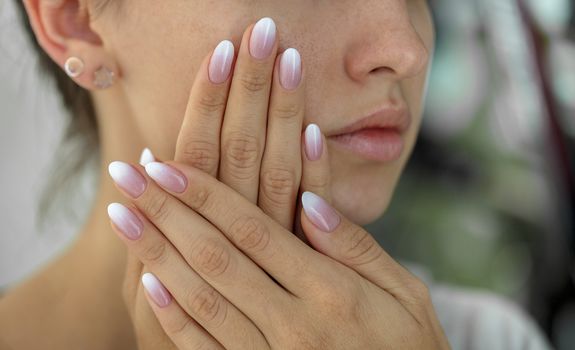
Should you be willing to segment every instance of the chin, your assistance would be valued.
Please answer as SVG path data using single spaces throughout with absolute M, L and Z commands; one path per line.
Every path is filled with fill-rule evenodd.
M 358 225 L 362 226 L 372 223 L 381 217 L 386 211 L 391 201 L 395 187 L 396 179 L 390 180 L 383 177 L 377 177 L 367 181 L 333 181 L 332 193 L 333 205 L 348 219 Z

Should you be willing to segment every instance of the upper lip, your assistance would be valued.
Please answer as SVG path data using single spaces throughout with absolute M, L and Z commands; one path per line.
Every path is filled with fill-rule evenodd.
M 351 133 L 368 128 L 389 128 L 398 130 L 401 133 L 408 129 L 411 121 L 411 116 L 405 103 L 397 103 L 393 104 L 387 103 L 376 107 L 372 112 L 350 124 L 342 128 L 331 133 L 329 136 L 334 136 Z

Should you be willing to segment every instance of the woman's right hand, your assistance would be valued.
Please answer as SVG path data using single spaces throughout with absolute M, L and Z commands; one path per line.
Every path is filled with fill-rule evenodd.
M 299 54 L 294 48 L 278 56 L 278 38 L 274 22 L 267 17 L 245 29 L 237 60 L 234 62 L 235 51 L 232 42 L 222 41 L 212 53 L 203 60 L 193 85 L 177 142 L 174 160 L 199 168 L 217 178 L 241 194 L 286 228 L 292 232 L 296 210 L 293 206 L 301 185 L 313 190 L 312 182 L 319 177 L 310 172 L 302 173 L 301 143 L 302 137 L 304 105 L 304 73 Z M 135 257 L 129 255 L 123 293 L 131 315 L 140 349 L 176 348 L 167 336 L 148 305 L 140 279 L 147 270 Z M 215 348 L 222 346 L 198 324 L 194 324 L 196 332 L 195 340 L 199 346 L 210 344 Z M 315 190 L 320 193 L 326 190 Z

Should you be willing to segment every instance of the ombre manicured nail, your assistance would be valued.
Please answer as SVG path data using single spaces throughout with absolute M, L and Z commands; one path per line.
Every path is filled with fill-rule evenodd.
M 216 84 L 222 83 L 227 80 L 231 71 L 231 68 L 234 56 L 234 46 L 232 42 L 228 40 L 222 40 L 217 46 L 214 50 L 210 61 L 209 68 L 209 77 L 212 82 Z
M 271 53 L 275 43 L 276 33 L 276 27 L 275 23 L 272 19 L 268 17 L 264 17 L 257 22 L 253 28 L 252 31 L 249 44 L 249 50 L 251 55 L 255 58 L 260 59 L 264 59 L 268 57 Z
M 153 154 L 149 148 L 145 148 L 142 152 L 140 158 L 139 164 L 143 166 L 144 166 L 148 163 L 156 161 L 155 160 L 155 158 Z
M 315 161 L 320 159 L 322 155 L 323 149 L 323 141 L 320 129 L 316 124 L 310 124 L 306 127 L 305 134 L 305 149 L 307 157 L 311 161 Z
M 145 169 L 148 175 L 155 181 L 163 187 L 173 192 L 180 193 L 184 192 L 187 186 L 187 180 L 185 176 L 178 170 L 170 166 L 163 163 L 157 162 L 153 162 L 146 164 Z
M 283 87 L 288 90 L 292 90 L 298 87 L 300 82 L 302 73 L 301 70 L 301 58 L 299 53 L 297 49 L 291 48 L 287 48 L 282 55 L 280 63 L 280 82 Z
M 157 278 L 151 273 L 143 273 L 141 280 L 144 287 L 154 302 L 161 308 L 168 306 L 171 302 L 172 298 L 169 292 Z
M 146 181 L 144 177 L 134 168 L 129 164 L 122 162 L 118 161 L 110 162 L 108 169 L 110 175 L 115 182 L 126 192 L 132 197 L 135 198 L 139 197 L 145 190 L 146 186 Z
M 107 210 L 109 216 L 112 221 L 125 236 L 130 239 L 133 240 L 140 238 L 143 230 L 143 224 L 139 218 L 129 209 L 123 205 L 118 203 L 112 203 L 108 205 Z
M 315 225 L 321 230 L 325 232 L 332 232 L 339 224 L 341 219 L 335 210 L 322 198 L 311 192 L 307 191 L 302 194 L 302 204 L 306 215 L 310 220 Z

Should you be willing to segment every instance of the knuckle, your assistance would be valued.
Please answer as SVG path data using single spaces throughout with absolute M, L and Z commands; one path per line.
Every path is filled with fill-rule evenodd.
M 248 74 L 241 74 L 239 77 L 239 81 L 241 85 L 244 90 L 251 94 L 258 93 L 264 90 L 267 86 L 269 82 L 269 78 L 262 73 L 255 71 L 257 72 L 252 72 Z
M 296 184 L 296 176 L 293 170 L 277 168 L 270 168 L 262 172 L 260 184 L 263 195 L 269 199 L 274 205 L 283 206 L 290 203 L 291 197 L 295 190 Z
M 355 227 L 348 236 L 348 239 L 344 248 L 343 255 L 347 261 L 355 266 L 359 266 L 369 264 L 380 258 L 383 253 L 383 251 L 373 237 L 361 227 Z
M 270 238 L 270 233 L 266 225 L 261 220 L 251 217 L 242 216 L 234 221 L 230 227 L 230 234 L 233 240 L 241 249 L 254 253 L 258 253 L 264 251 L 269 246 Z
M 431 297 L 429 287 L 421 280 L 419 278 L 413 277 L 408 283 L 407 289 L 409 290 L 411 297 L 412 295 L 412 300 L 414 304 L 423 305 L 427 305 L 430 301 Z
M 200 140 L 188 140 L 184 146 L 182 152 L 185 159 L 188 164 L 208 173 L 212 173 L 217 165 L 218 161 L 218 146 L 215 144 L 208 141 Z
M 195 266 L 197 266 L 200 271 L 209 276 L 216 277 L 226 272 L 230 266 L 230 255 L 227 249 L 220 243 L 212 239 L 202 240 L 200 242 L 194 250 L 192 254 L 192 260 Z
M 202 95 L 194 105 L 197 112 L 203 115 L 211 115 L 224 109 L 226 105 L 227 100 L 220 95 L 213 93 L 207 93 Z
M 195 323 L 188 317 L 182 316 L 184 317 L 178 317 L 174 318 L 168 317 L 166 321 L 164 327 L 167 334 L 175 338 L 180 338 L 181 336 L 185 337 L 189 334 L 190 329 L 196 327 Z
M 158 191 L 149 197 L 142 205 L 142 209 L 150 220 L 157 224 L 160 223 L 165 222 L 169 216 L 169 211 L 168 206 L 169 202 L 169 198 L 164 192 Z
M 224 147 L 224 153 L 225 159 L 233 168 L 240 169 L 254 169 L 258 165 L 260 150 L 258 139 L 254 136 L 243 133 L 237 132 L 231 135 L 226 141 Z
M 322 174 L 311 174 L 306 177 L 305 183 L 306 181 L 306 187 L 312 189 L 324 189 L 329 188 L 329 182 L 328 177 Z
M 295 103 L 288 103 L 282 104 L 277 106 L 272 109 L 272 116 L 281 119 L 287 119 L 289 120 L 294 119 L 300 115 L 302 111 L 302 108 L 301 104 Z
M 211 286 L 204 286 L 199 289 L 199 291 L 190 292 L 190 293 L 187 299 L 187 305 L 191 311 L 195 316 L 200 318 L 201 322 L 209 322 L 211 327 L 217 327 L 222 324 L 225 320 L 227 312 L 227 308 L 220 294 Z
M 145 248 L 142 253 L 142 257 L 146 264 L 153 265 L 159 265 L 164 264 L 167 258 L 167 244 L 164 240 L 160 240 L 160 241 Z
M 197 186 L 197 188 L 190 192 L 186 196 L 185 201 L 188 206 L 195 211 L 202 213 L 208 213 L 211 209 L 209 203 L 210 203 L 210 199 L 213 195 L 213 190 L 206 186 Z

